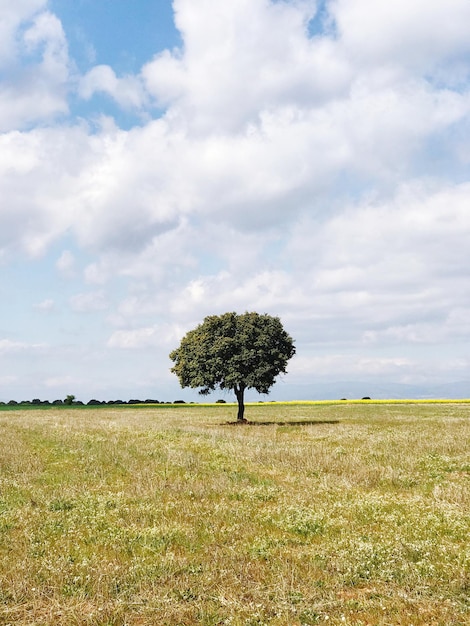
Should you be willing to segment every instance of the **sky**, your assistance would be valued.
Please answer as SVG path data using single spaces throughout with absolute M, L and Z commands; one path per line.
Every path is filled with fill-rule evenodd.
M 296 344 L 297 353 L 269 395 L 250 399 L 320 399 L 332 394 L 441 394 L 444 385 L 457 384 L 470 397 L 470 245 L 470 3 L 466 0 L 317 0 L 15 0 L 0 0 L 0 400 L 61 399 L 72 393 L 80 400 L 145 399 L 198 401 L 194 390 L 181 390 L 168 356 L 185 333 L 211 314 L 252 311 L 278 316 Z

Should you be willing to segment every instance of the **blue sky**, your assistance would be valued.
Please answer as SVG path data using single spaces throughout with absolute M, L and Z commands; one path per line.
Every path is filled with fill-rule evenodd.
M 72 3 L 67 0 L 53 0 L 49 4 L 52 11 L 59 17 L 66 32 L 70 57 L 80 73 L 85 73 L 97 65 L 108 65 L 118 74 L 123 76 L 134 74 L 160 50 L 171 49 L 181 44 L 181 39 L 174 23 L 171 0 L 139 0 L 139 2 L 129 2 L 125 0 L 102 0 L 98 2 L 91 0 L 82 0 Z M 113 116 L 121 127 L 128 128 L 141 122 L 139 116 L 132 109 L 117 106 L 113 99 L 105 94 L 96 93 L 92 98 L 86 100 L 72 96 L 69 101 L 73 115 L 90 119 L 104 113 Z
M 71 392 L 81 399 L 199 399 L 194 391 L 180 389 L 167 356 L 185 333 L 209 314 L 251 310 L 279 315 L 298 348 L 287 374 L 272 390 L 272 400 L 365 395 L 470 395 L 470 293 L 468 286 L 470 218 L 470 6 L 467 0 L 442 3 L 363 0 L 224 0 L 136 0 L 24 0 L 16 3 L 0 0 L 0 260 L 2 305 L 0 316 L 0 399 L 62 398 Z
M 72 3 L 67 0 L 52 0 L 49 4 L 50 10 L 58 16 L 67 34 L 67 39 L 71 56 L 81 71 L 86 71 L 95 64 L 110 64 L 120 73 L 135 73 L 159 51 L 167 48 L 171 49 L 180 43 L 179 34 L 174 24 L 172 5 L 169 0 L 139 0 L 135 2 L 124 0 L 78 0 Z

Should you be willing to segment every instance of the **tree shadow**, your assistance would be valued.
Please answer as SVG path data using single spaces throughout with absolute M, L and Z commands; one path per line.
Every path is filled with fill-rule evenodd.
M 247 420 L 242 422 L 240 421 L 235 421 L 225 422 L 220 425 L 233 426 L 305 426 L 328 425 L 336 424 L 340 423 L 340 420 L 311 420 L 289 421 L 253 421 Z

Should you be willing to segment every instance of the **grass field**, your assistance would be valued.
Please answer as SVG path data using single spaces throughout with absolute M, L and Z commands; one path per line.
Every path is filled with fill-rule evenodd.
M 257 423 L 245 426 L 228 423 L 235 418 L 234 406 L 218 406 L 60 408 L 0 411 L 0 624 L 120 626 L 171 625 L 295 626 L 316 624 L 397 625 L 470 624 L 470 403 L 346 403 L 263 405 L 247 406 L 247 418 Z

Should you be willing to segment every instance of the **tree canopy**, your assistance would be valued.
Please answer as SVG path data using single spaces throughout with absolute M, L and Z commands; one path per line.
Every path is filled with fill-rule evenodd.
M 244 421 L 244 393 L 246 389 L 254 389 L 260 393 L 267 394 L 279 374 L 286 373 L 287 362 L 295 353 L 295 347 L 292 339 L 284 329 L 279 318 L 254 312 L 240 314 L 229 312 L 219 316 L 209 316 L 199 325 L 184 336 L 179 347 L 170 354 L 170 358 L 175 364 L 170 370 L 177 375 L 182 387 L 201 388 L 199 393 L 206 395 L 217 388 L 231 390 L 235 393 L 238 403 L 238 420 Z

